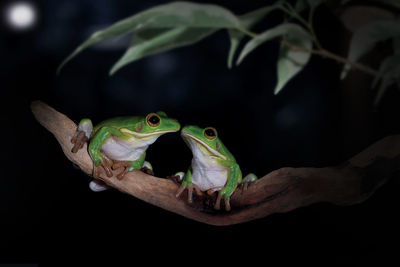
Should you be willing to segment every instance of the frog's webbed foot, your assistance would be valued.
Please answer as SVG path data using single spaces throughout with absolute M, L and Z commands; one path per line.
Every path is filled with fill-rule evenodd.
M 77 153 L 89 139 L 86 135 L 84 131 L 77 131 L 73 137 L 71 139 L 71 143 L 75 144 L 71 150 L 72 153 Z
M 180 196 L 185 190 L 186 188 L 188 191 L 188 202 L 191 203 L 193 202 L 193 192 L 195 192 L 197 196 L 202 196 L 203 194 L 203 193 L 196 185 L 192 184 L 189 185 L 186 183 L 184 181 L 178 190 L 176 194 L 176 198 L 179 198 Z
M 150 163 L 146 161 L 144 162 L 142 167 L 137 166 L 137 163 L 130 161 L 122 161 L 114 160 L 114 161 L 111 167 L 114 171 L 115 170 L 122 168 L 124 169 L 118 174 L 115 176 L 120 180 L 122 180 L 127 173 L 136 169 L 140 169 L 143 172 L 150 175 L 154 175 L 152 167 Z
M 79 124 L 76 132 L 72 138 L 71 139 L 71 143 L 75 144 L 71 150 L 72 153 L 77 153 L 78 150 L 82 148 L 85 143 L 89 140 L 93 127 L 92 123 L 90 119 L 85 118 L 81 120 Z
M 223 196 L 223 194 L 219 193 L 214 206 L 214 209 L 219 210 L 221 209 L 221 200 Z M 232 210 L 231 209 L 230 202 L 230 196 L 228 197 L 224 197 L 225 210 L 228 211 Z
M 149 175 L 155 176 L 154 175 L 153 171 L 149 168 L 145 166 L 144 165 L 141 169 L 141 171 Z
M 103 160 L 98 166 L 94 165 L 93 172 L 93 177 L 95 178 L 99 178 L 99 169 L 102 168 L 108 177 L 112 177 L 113 175 L 112 169 L 113 163 L 113 161 L 108 158 L 107 157 L 103 155 Z
M 100 180 L 96 179 L 95 179 L 89 183 L 89 187 L 92 191 L 97 192 L 105 191 L 106 190 L 110 188 L 106 183 Z
M 122 168 L 124 169 L 118 174 L 115 176 L 120 180 L 122 180 L 125 175 L 129 172 L 131 166 L 130 165 L 129 161 L 114 161 L 113 166 L 112 164 L 112 169 L 115 170 Z
M 149 175 L 155 176 L 154 175 L 154 174 L 152 166 L 148 161 L 145 161 L 141 169 L 141 171 Z
M 255 174 L 251 173 L 249 174 L 245 177 L 243 179 L 240 185 L 239 185 L 241 190 L 244 191 L 246 191 L 251 184 L 257 180 L 258 180 L 257 176 Z
M 177 184 L 181 185 L 183 181 L 185 173 L 183 172 L 179 172 L 172 175 L 165 177 L 170 180 L 176 184 Z

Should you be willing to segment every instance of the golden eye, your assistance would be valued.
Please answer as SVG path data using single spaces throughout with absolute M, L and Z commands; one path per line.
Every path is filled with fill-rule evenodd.
M 205 129 L 204 132 L 204 136 L 209 139 L 212 140 L 216 138 L 217 136 L 217 132 L 214 128 L 210 127 L 209 127 Z
M 155 114 L 156 113 L 152 113 L 147 116 L 147 121 L 148 125 L 152 127 L 156 127 L 159 126 L 160 122 L 160 118 L 159 115 Z

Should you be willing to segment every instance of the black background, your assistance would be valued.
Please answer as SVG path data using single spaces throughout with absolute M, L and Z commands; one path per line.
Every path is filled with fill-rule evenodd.
M 74 167 L 63 154 L 55 138 L 35 121 L 30 111 L 30 102 L 39 98 L 77 122 L 83 117 L 90 117 L 94 123 L 113 116 L 143 114 L 161 109 L 184 124 L 216 127 L 222 140 L 235 156 L 244 173 L 254 172 L 260 176 L 280 167 L 319 167 L 339 164 L 349 157 L 343 151 L 340 134 L 342 118 L 338 76 L 342 67 L 329 60 L 313 57 L 309 65 L 276 97 L 272 93 L 276 80 L 277 43 L 265 44 L 247 57 L 240 66 L 230 70 L 225 66 L 229 44 L 226 32 L 222 31 L 195 45 L 150 57 L 129 65 L 110 77 L 108 72 L 112 65 L 122 54 L 129 40 L 123 38 L 87 50 L 68 63 L 58 77 L 55 72 L 61 61 L 93 31 L 144 9 L 168 1 L 92 0 L 32 1 L 39 10 L 37 27 L 25 32 L 13 31 L 3 20 L 0 38 L 0 57 L 2 153 L 2 168 L 0 184 L 0 262 L 21 262 L 41 263 L 70 261 L 93 260 L 124 260 L 133 264 L 142 259 L 150 263 L 201 264 L 217 263 L 224 264 L 241 261 L 249 263 L 260 260 L 263 265 L 314 263 L 380 263 L 394 258 L 398 247 L 398 181 L 392 181 L 364 203 L 346 207 L 320 204 L 234 226 L 220 227 L 205 225 L 166 211 L 114 190 L 100 193 L 91 192 L 88 187 L 89 177 Z M 148 151 L 148 159 L 153 165 L 157 176 L 164 176 L 187 169 L 192 155 L 177 133 L 161 137 Z M 393 125 L 391 118 L 397 117 L 399 93 L 395 91 L 385 97 L 383 107 L 375 115 L 377 128 L 373 138 L 365 146 L 388 134 L 399 132 L 399 125 Z M 328 11 L 322 10 L 317 19 L 322 42 L 335 51 L 335 41 L 340 35 L 340 26 Z M 261 7 L 266 1 L 217 1 L 222 5 L 239 14 Z M 269 27 L 280 21 L 279 14 L 272 14 L 262 27 Z M 2 10 L 9 3 L 2 1 Z

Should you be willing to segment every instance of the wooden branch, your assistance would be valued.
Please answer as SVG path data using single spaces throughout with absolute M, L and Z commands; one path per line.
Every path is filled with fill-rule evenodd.
M 252 184 L 247 190 L 237 189 L 231 197 L 232 212 L 216 211 L 196 200 L 191 206 L 187 203 L 185 198 L 178 199 L 174 196 L 179 186 L 172 181 L 148 175 L 140 171 L 134 171 L 127 174 L 121 181 L 114 176 L 109 179 L 104 173 L 100 173 L 100 179 L 109 185 L 123 192 L 134 196 L 154 205 L 197 221 L 214 225 L 228 225 L 240 223 L 263 217 L 275 213 L 281 213 L 319 202 L 328 202 L 336 204 L 355 204 L 367 199 L 376 189 L 386 182 L 388 178 L 398 173 L 400 166 L 400 134 L 382 139 L 345 163 L 338 167 L 316 168 L 284 168 L 271 172 Z M 93 164 L 87 150 L 86 146 L 75 154 L 71 152 L 72 145 L 70 141 L 76 130 L 76 124 L 67 117 L 40 101 L 34 101 L 31 106 L 33 114 L 40 123 L 55 136 L 67 157 L 87 174 L 92 175 Z

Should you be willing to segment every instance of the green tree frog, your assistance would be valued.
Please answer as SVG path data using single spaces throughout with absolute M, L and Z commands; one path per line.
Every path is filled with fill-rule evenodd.
M 186 189 L 188 189 L 188 201 L 192 202 L 193 187 L 198 192 L 206 191 L 209 195 L 219 190 L 217 199 L 213 208 L 220 210 L 220 200 L 224 198 L 225 208 L 228 212 L 231 208 L 230 205 L 230 197 L 236 188 L 238 184 L 245 183 L 249 183 L 257 180 L 257 177 L 251 173 L 242 179 L 242 173 L 233 155 L 228 150 L 221 141 L 218 136 L 216 129 L 209 127 L 204 129 L 196 126 L 185 126 L 181 132 L 182 137 L 191 150 L 193 155 L 191 165 L 186 173 L 180 172 L 176 174 L 183 181 L 176 195 L 177 198 Z
M 180 130 L 180 125 L 178 121 L 172 118 L 167 117 L 166 113 L 161 112 L 151 113 L 146 116 L 140 116 L 118 117 L 106 120 L 93 127 L 91 120 L 86 118 L 80 121 L 76 134 L 70 141 L 75 144 L 71 151 L 75 153 L 89 140 L 88 151 L 94 163 L 93 175 L 96 179 L 98 176 L 98 168 L 101 166 L 109 177 L 113 175 L 112 171 L 124 166 L 123 171 L 116 176 L 120 180 L 128 172 L 146 167 L 152 170 L 151 164 L 145 161 L 146 153 L 147 148 L 157 140 L 157 138 L 166 133 L 176 132 Z M 107 188 L 99 180 L 95 180 L 90 184 L 90 188 L 95 191 L 101 191 Z

